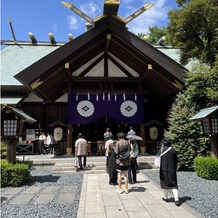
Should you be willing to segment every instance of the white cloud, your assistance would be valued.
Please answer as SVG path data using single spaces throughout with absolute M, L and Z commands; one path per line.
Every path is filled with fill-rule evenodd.
M 82 11 L 89 16 L 93 18 L 95 18 L 97 14 L 97 13 L 102 11 L 97 4 L 96 4 L 92 2 L 89 2 L 91 3 L 81 5 L 80 8 L 81 12 Z
M 157 26 L 162 27 L 164 22 L 166 22 L 166 20 L 168 17 L 169 5 L 167 5 L 167 0 L 155 0 L 157 1 L 153 1 L 154 6 L 149 9 L 140 15 L 135 19 L 127 25 L 129 27 L 129 31 L 136 33 L 134 34 L 141 33 L 147 33 L 149 29 L 149 27 Z M 128 16 L 135 12 L 135 11 L 139 9 L 140 8 L 134 8 L 133 6 L 129 5 L 128 9 L 132 9 L 129 12 Z M 149 2 L 145 0 L 144 0 L 142 5 L 143 5 Z
M 57 24 L 55 23 L 56 24 L 49 25 L 49 29 L 55 32 L 57 32 Z
M 79 27 L 80 29 L 80 25 L 77 18 L 74 16 L 71 15 L 67 17 L 69 24 L 69 28 L 72 30 L 77 30 Z

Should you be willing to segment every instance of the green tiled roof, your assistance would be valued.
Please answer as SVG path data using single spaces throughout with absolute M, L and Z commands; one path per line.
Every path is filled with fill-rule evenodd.
M 155 47 L 160 51 L 171 58 L 172 59 L 176 61 L 177 63 L 181 64 L 179 60 L 180 58 L 180 56 L 179 49 L 176 49 L 169 46 L 170 47 L 166 46 L 155 46 L 154 44 L 154 48 Z M 191 70 L 192 66 L 195 61 L 191 61 L 186 65 L 184 66 L 186 69 Z
M 43 45 L 11 45 L 2 50 L 1 51 L 1 85 L 22 85 L 21 83 L 14 78 L 14 76 L 40 59 L 57 49 L 62 45 L 55 46 Z M 171 47 L 169 47 L 153 46 L 155 47 L 162 52 L 174 60 L 179 63 L 179 56 L 178 49 L 175 49 Z M 190 68 L 186 66 L 184 66 L 188 69 Z
M 19 45 L 12 45 L 14 46 L 9 46 L 2 50 L 1 51 L 1 85 L 24 85 L 17 81 L 14 77 L 14 76 L 23 70 L 37 61 L 55 50 L 61 46 L 45 46 Z

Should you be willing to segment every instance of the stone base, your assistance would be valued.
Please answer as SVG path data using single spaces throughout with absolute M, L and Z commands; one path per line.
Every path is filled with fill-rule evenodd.
M 66 154 L 72 154 L 72 148 L 66 148 Z

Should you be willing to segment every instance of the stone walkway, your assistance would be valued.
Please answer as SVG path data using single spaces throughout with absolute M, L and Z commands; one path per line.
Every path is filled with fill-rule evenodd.
M 116 193 L 117 186 L 108 185 L 109 178 L 107 173 L 99 174 L 94 174 L 84 173 L 84 176 L 81 193 L 77 218 L 115 218 L 113 217 L 122 218 L 145 218 L 149 217 L 162 218 L 182 218 L 186 217 L 191 218 L 202 218 L 203 216 L 199 214 L 188 206 L 185 202 L 181 202 L 181 207 L 176 206 L 172 197 L 169 203 L 162 201 L 163 194 L 162 191 L 158 185 L 154 183 L 143 174 L 138 172 L 137 177 L 137 183 L 129 186 L 129 194 L 124 193 L 120 194 Z M 36 186 L 31 186 L 26 189 L 22 187 L 14 188 L 10 188 L 1 194 L 1 204 L 8 203 L 15 206 L 17 205 L 34 204 L 45 204 L 53 202 L 65 203 L 73 203 L 75 198 L 76 186 L 63 186 L 40 187 Z M 35 158 L 41 159 L 46 157 L 40 156 Z M 20 195 L 15 196 L 18 192 Z M 45 156 L 47 157 L 52 158 L 49 156 Z
M 147 177 L 140 173 L 137 176 L 137 184 L 130 185 L 128 194 L 123 193 L 121 194 L 116 193 L 117 186 L 112 186 L 108 184 L 108 174 L 85 174 L 81 193 L 80 200 L 79 208 L 77 218 L 112 218 L 116 217 L 125 218 L 146 218 L 150 217 L 161 218 L 182 218 L 186 217 L 190 218 L 203 217 L 184 203 L 179 207 L 174 204 L 173 197 L 171 202 L 166 202 L 162 201 L 162 190 L 154 183 L 150 181 Z

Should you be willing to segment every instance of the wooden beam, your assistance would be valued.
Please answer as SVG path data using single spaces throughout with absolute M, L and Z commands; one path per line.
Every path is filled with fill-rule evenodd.
M 103 15 L 117 15 L 119 9 L 120 1 L 121 0 L 105 0 L 104 3 Z
M 105 49 L 104 53 L 107 54 L 110 46 L 111 38 L 111 34 L 107 34 L 106 38 L 106 42 Z
M 66 75 L 68 81 L 67 85 L 68 83 L 68 93 L 71 93 L 72 91 L 72 83 L 73 79 L 72 81 L 72 75 L 69 68 L 70 68 L 69 63 L 65 63 L 65 67 Z
M 144 5 L 139 9 L 125 19 L 126 24 L 133 20 L 141 14 L 143 13 L 154 5 L 155 4 L 146 4 Z
M 146 76 L 150 73 L 148 72 L 153 72 L 149 70 L 146 70 L 145 73 L 140 76 L 140 78 L 142 81 L 145 77 L 146 79 Z
M 131 83 L 132 82 L 136 82 L 140 81 L 140 78 L 130 77 L 132 78 L 128 77 L 73 77 L 73 81 L 76 82 L 89 82 L 104 81 L 102 82 L 106 81 L 108 82 L 112 81 L 121 82 L 125 82 L 123 83 L 127 82 Z
M 79 77 L 83 77 L 94 67 L 104 58 L 104 55 L 101 56 L 89 66 L 81 73 L 79 73 L 81 74 L 77 76 Z
M 106 54 L 104 57 L 104 77 L 108 77 L 108 60 Z
M 84 89 L 83 88 L 77 89 L 73 88 L 72 92 L 85 93 L 87 93 L 88 90 L 90 94 L 93 93 L 105 93 L 109 92 L 113 94 L 123 94 L 124 90 L 122 89 L 94 89 L 90 90 Z M 139 93 L 139 92 L 139 90 L 125 90 L 126 93 Z M 142 94 L 147 95 L 149 94 L 149 90 L 145 90 L 142 92 L 140 92 Z M 65 94 L 69 92 L 65 89 L 64 89 L 62 94 Z
M 95 25 L 94 20 L 83 12 L 73 5 L 71 3 L 67 2 L 61 2 L 62 6 L 63 5 L 74 12 L 75 13 L 88 22 L 94 27 Z
M 131 74 L 121 65 L 109 55 L 108 54 L 108 59 L 112 61 L 123 73 L 127 75 L 127 76 L 132 78 L 134 76 Z

